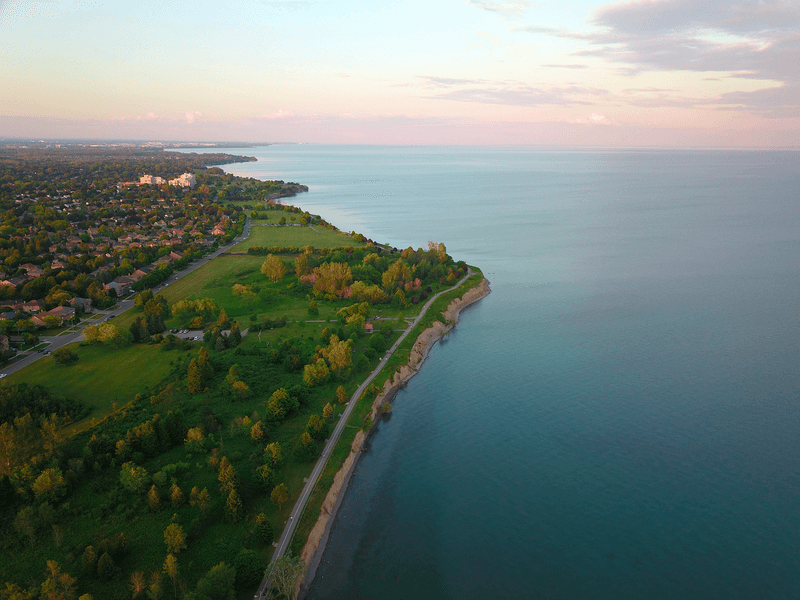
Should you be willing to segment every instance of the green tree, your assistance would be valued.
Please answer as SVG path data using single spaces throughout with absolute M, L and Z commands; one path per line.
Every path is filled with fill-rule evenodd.
M 386 351 L 387 347 L 386 340 L 384 336 L 381 333 L 375 332 L 370 336 L 369 346 L 374 349 L 378 353 L 382 353 Z
M 138 294 L 135 299 L 135 305 L 137 309 L 142 310 L 149 301 L 153 300 L 153 295 L 152 290 L 148 289 Z
M 88 545 L 85 550 L 82 557 L 82 569 L 85 576 L 94 576 L 97 572 L 97 556 L 92 545 Z
M 301 557 L 294 557 L 288 554 L 275 561 L 269 573 L 269 581 L 274 589 L 277 591 L 279 596 L 283 596 L 288 599 L 294 597 L 294 593 L 306 570 L 306 566 Z
M 66 494 L 67 488 L 67 483 L 61 471 L 55 468 L 50 468 L 43 471 L 32 484 L 31 488 L 35 495 L 35 499 L 54 503 L 60 500 Z
M 281 463 L 283 459 L 282 450 L 281 445 L 277 442 L 272 442 L 266 446 L 264 453 L 269 463 L 272 468 L 277 468 Z
M 238 322 L 235 322 L 231 328 L 228 338 L 228 343 L 229 347 L 234 347 L 238 346 L 241 342 L 242 338 Z
M 120 473 L 120 482 L 128 491 L 140 493 L 145 489 L 146 485 L 150 480 L 149 474 L 145 468 L 138 466 L 132 462 L 127 462 L 122 465 Z
M 225 563 L 221 562 L 215 566 L 198 581 L 197 588 L 198 592 L 211 600 L 235 600 L 236 596 L 235 589 L 235 585 L 237 573 L 236 568 Z
M 261 512 L 256 518 L 257 532 L 262 542 L 267 545 L 271 544 L 274 538 L 274 535 L 272 527 L 265 513 Z
M 38 590 L 33 588 L 26 590 L 23 589 L 18 585 L 14 583 L 6 582 L 0 592 L 0 599 L 5 600 L 35 600 L 39 597 Z
M 198 364 L 203 382 L 207 382 L 213 377 L 214 371 L 213 366 L 210 361 L 210 356 L 204 347 L 201 347 L 199 352 L 197 364 Z
M 299 457 L 303 460 L 312 460 L 316 455 L 316 445 L 310 434 L 306 430 L 301 436 L 301 444 L 298 450 Z
M 236 588 L 241 591 L 248 589 L 255 589 L 261 581 L 265 567 L 264 562 L 258 552 L 248 549 L 243 549 L 238 554 L 234 562 L 236 579 Z
M 303 380 L 310 387 L 323 382 L 329 377 L 330 371 L 324 359 L 320 358 L 313 364 L 308 364 L 304 366 Z
M 274 485 L 272 468 L 268 465 L 262 465 L 256 469 L 256 473 L 257 477 L 256 482 L 259 487 L 264 491 L 269 491 Z
M 148 333 L 145 326 L 142 325 L 142 320 L 139 318 L 134 318 L 129 328 L 129 330 L 132 336 L 134 343 L 140 343 L 148 338 Z
M 316 440 L 322 440 L 326 438 L 328 434 L 328 424 L 324 419 L 313 413 L 309 418 L 306 429 L 309 434 Z
M 272 393 L 268 402 L 268 406 L 270 410 L 276 418 L 280 419 L 286 416 L 286 401 L 289 395 L 287 391 L 283 388 L 281 388 Z
M 41 597 L 50 600 L 74 600 L 77 595 L 76 586 L 77 580 L 66 572 L 62 572 L 57 562 L 52 560 L 46 560 L 48 578 L 41 584 Z
M 107 580 L 112 578 L 115 574 L 116 570 L 113 558 L 106 552 L 101 555 L 97 563 L 97 572 L 100 579 Z
M 172 523 L 164 530 L 164 538 L 167 548 L 167 553 L 177 555 L 182 550 L 187 548 L 186 543 L 186 538 L 182 526 L 176 523 Z

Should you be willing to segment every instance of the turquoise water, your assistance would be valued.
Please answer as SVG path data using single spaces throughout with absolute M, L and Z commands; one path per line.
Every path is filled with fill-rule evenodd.
M 771 599 L 800 597 L 800 444 L 800 323 L 798 312 L 800 292 L 800 154 L 779 152 L 575 151 L 537 149 L 293 146 L 241 150 L 262 161 L 229 167 L 238 174 L 298 181 L 312 188 L 295 202 L 340 226 L 401 247 L 444 241 L 451 255 L 482 267 L 494 292 L 465 313 L 457 329 L 435 348 L 421 372 L 397 398 L 390 418 L 382 422 L 354 476 L 308 598 L 490 598 L 615 599 L 670 598 Z

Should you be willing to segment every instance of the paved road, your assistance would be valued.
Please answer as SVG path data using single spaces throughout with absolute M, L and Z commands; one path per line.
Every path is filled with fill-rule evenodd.
M 342 432 L 350 415 L 354 409 L 359 398 L 373 380 L 384 367 L 387 361 L 424 315 L 432 303 L 441 295 L 458 287 L 473 273 L 469 268 L 467 274 L 451 288 L 442 291 L 433 296 L 425 303 L 417 317 L 412 320 L 409 326 L 381 359 L 379 364 L 364 381 L 352 396 L 324 448 L 293 508 L 270 562 L 270 567 L 277 560 L 284 555 L 310 495 L 326 464 L 329 456 Z M 255 596 L 254 600 L 262 600 L 268 591 L 268 569 Z
M 52 352 L 68 344 L 82 339 L 82 331 L 87 325 L 100 323 L 106 320 L 116 317 L 134 306 L 134 295 L 127 299 L 123 300 L 110 311 L 96 311 L 100 314 L 105 314 L 103 318 L 94 320 L 90 319 L 85 319 L 75 326 L 73 333 L 56 336 L 46 336 L 41 338 L 40 341 L 51 344 L 45 349 Z M 249 217 L 246 221 L 242 236 L 236 238 L 229 244 L 220 248 L 214 252 L 191 264 L 183 270 L 174 274 L 166 281 L 153 289 L 154 294 L 197 269 L 249 237 L 251 224 Z M 2 373 L 11 374 L 31 364 L 45 356 L 43 353 L 33 352 L 26 355 L 2 369 Z

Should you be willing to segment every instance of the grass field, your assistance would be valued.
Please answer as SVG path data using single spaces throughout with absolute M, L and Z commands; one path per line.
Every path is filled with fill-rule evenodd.
M 233 248 L 233 252 L 242 252 L 253 246 L 267 247 L 282 246 L 291 246 L 302 247 L 308 245 L 318 248 L 326 248 L 346 246 L 362 247 L 366 245 L 343 234 L 318 226 L 313 229 L 306 227 L 289 226 L 283 227 L 274 227 L 260 226 L 256 224 L 251 227 L 249 238 Z
M 23 383 L 43 385 L 55 393 L 86 403 L 92 408 L 89 419 L 101 417 L 112 410 L 112 403 L 124 404 L 130 401 L 147 386 L 152 387 L 161 382 L 170 370 L 170 362 L 183 354 L 176 350 L 168 352 L 162 351 L 157 347 L 144 345 L 135 345 L 117 350 L 104 347 L 100 345 L 83 347 L 73 343 L 68 348 L 79 355 L 79 361 L 70 365 L 61 365 L 55 362 L 51 356 L 43 357 L 34 364 L 8 376 L 8 384 Z

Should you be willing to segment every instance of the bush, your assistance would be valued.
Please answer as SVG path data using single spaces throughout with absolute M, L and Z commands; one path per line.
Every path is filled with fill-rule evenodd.
M 386 352 L 386 338 L 378 332 L 374 332 L 372 336 L 369 341 L 369 347 L 373 349 L 376 353 Z
M 234 563 L 236 571 L 235 585 L 239 591 L 243 591 L 249 588 L 253 588 L 257 587 L 262 578 L 265 566 L 259 554 L 253 550 L 241 550 L 237 556 Z
M 60 348 L 53 353 L 53 357 L 56 362 L 60 364 L 70 364 L 78 361 L 79 358 L 77 354 L 71 351 L 66 348 Z

